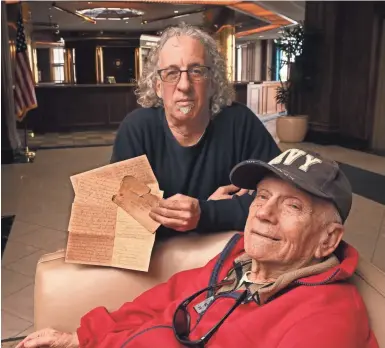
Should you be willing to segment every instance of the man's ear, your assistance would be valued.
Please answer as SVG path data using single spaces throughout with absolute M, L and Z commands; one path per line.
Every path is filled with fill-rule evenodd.
M 158 95 L 158 98 L 162 99 L 163 94 L 161 81 L 158 79 L 156 79 L 156 86 L 155 86 L 157 97 Z
M 321 233 L 320 241 L 315 253 L 316 258 L 320 259 L 329 255 L 336 249 L 340 242 L 342 238 L 344 231 L 344 226 L 341 224 L 333 222 L 326 226 Z

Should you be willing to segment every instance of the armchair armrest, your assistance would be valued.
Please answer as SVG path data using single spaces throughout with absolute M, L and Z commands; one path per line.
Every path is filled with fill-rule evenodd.
M 34 320 L 35 330 L 50 327 L 63 331 L 75 331 L 78 327 L 82 316 L 95 307 L 103 306 L 110 310 L 116 310 L 124 303 L 132 300 L 145 291 L 157 284 L 166 281 L 177 272 L 202 266 L 215 256 L 222 251 L 227 242 L 236 232 L 223 232 L 204 236 L 200 235 L 183 235 L 164 241 L 156 243 L 153 250 L 149 272 L 132 271 L 114 268 L 72 264 L 64 262 L 65 251 L 61 250 L 44 256 L 38 262 L 35 279 L 34 312 Z

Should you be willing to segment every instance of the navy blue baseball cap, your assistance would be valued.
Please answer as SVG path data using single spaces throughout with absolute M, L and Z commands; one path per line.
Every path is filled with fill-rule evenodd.
M 346 176 L 340 168 L 337 162 L 326 158 L 315 152 L 298 149 L 289 149 L 267 163 L 259 160 L 246 160 L 236 165 L 232 170 L 230 174 L 230 179 L 233 184 L 238 187 L 251 190 L 255 190 L 257 185 L 267 174 L 272 173 L 284 180 L 303 190 L 312 195 L 331 201 L 335 205 L 344 223 L 348 216 L 352 205 L 352 189 L 349 181 Z

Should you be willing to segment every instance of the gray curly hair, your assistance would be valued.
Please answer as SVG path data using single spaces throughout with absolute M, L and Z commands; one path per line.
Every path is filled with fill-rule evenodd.
M 142 74 L 138 82 L 138 86 L 135 92 L 138 98 L 137 102 L 143 107 L 155 107 L 163 105 L 161 100 L 156 93 L 156 81 L 158 77 L 157 73 L 159 56 L 161 50 L 167 41 L 174 36 L 189 36 L 198 40 L 204 45 L 206 52 L 211 59 L 212 67 L 212 72 L 211 76 L 214 86 L 214 93 L 210 103 L 212 116 L 220 112 L 220 110 L 226 106 L 231 105 L 235 98 L 235 92 L 233 87 L 227 78 L 225 61 L 218 49 L 217 43 L 209 34 L 198 28 L 181 22 L 179 25 L 167 28 L 163 33 L 157 45 L 150 52 L 143 68 Z

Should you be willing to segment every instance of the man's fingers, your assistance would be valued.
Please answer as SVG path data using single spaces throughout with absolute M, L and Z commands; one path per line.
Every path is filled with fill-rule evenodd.
M 15 348 L 24 348 L 24 346 L 25 338 L 24 340 L 18 343 Z
M 149 213 L 150 217 L 155 221 L 166 227 L 170 228 L 177 231 L 187 231 L 188 221 L 171 218 L 166 217 L 161 215 L 155 214 L 152 212 Z
M 218 200 L 231 199 L 232 197 L 232 195 L 227 194 L 225 195 L 214 195 L 210 196 L 208 200 Z
M 52 336 L 40 336 L 42 337 L 37 337 L 32 339 L 25 342 L 24 343 L 24 347 L 27 348 L 35 348 L 48 346 L 48 347 L 53 345 L 55 338 Z
M 240 189 L 236 186 L 232 184 L 231 185 L 223 186 L 218 189 L 219 192 L 220 190 L 220 194 L 229 194 L 239 190 Z
M 247 189 L 242 189 L 236 193 L 236 195 L 241 196 L 244 194 L 248 193 L 249 190 Z
M 189 210 L 176 210 L 165 208 L 158 206 L 159 207 L 155 207 L 150 211 L 156 215 L 162 216 L 167 218 L 171 218 L 179 220 L 187 220 L 193 217 L 191 211 Z
M 232 184 L 231 185 L 223 186 L 218 188 L 208 199 L 209 200 L 216 200 L 231 199 L 234 194 L 238 194 L 236 193 L 240 190 L 239 187 L 236 186 Z
M 159 207 L 162 208 L 171 210 L 184 211 L 188 211 L 193 209 L 193 204 L 191 200 L 177 200 L 172 197 L 169 198 L 164 200 L 160 200 L 159 203 Z
M 19 343 L 15 348 L 23 348 L 25 347 L 24 343 L 33 339 L 35 339 L 44 335 L 52 335 L 54 331 L 53 329 L 44 329 L 32 333 L 27 336 L 24 340 Z

